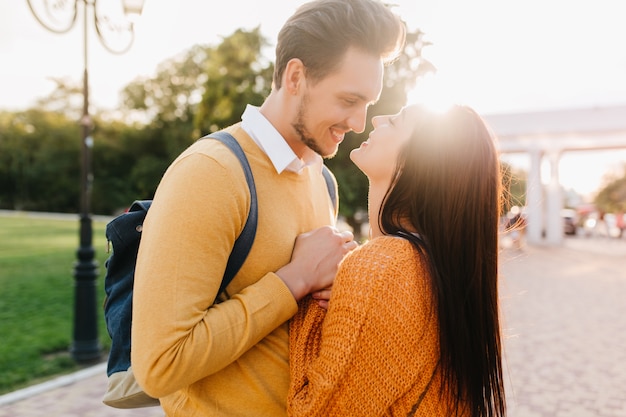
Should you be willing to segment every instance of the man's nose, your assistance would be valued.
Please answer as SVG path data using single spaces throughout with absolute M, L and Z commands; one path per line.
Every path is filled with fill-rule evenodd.
M 367 116 L 367 107 L 365 107 L 356 111 L 351 115 L 348 121 L 348 126 L 356 133 L 362 133 L 365 129 L 366 122 Z

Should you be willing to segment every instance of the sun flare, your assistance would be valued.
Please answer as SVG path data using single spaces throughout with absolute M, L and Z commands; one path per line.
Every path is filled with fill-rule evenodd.
M 461 104 L 455 101 L 454 93 L 449 85 L 446 85 L 437 74 L 428 74 L 416 82 L 416 87 L 408 93 L 407 100 L 409 104 L 418 104 L 423 105 L 432 111 L 437 112 L 443 112 L 450 108 L 453 104 Z

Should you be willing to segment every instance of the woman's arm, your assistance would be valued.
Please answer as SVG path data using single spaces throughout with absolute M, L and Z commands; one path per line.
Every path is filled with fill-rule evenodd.
M 401 397 L 427 374 L 429 379 L 433 372 L 426 371 L 437 357 L 432 346 L 420 346 L 428 332 L 427 340 L 432 340 L 432 323 L 427 315 L 434 312 L 430 307 L 430 294 L 413 250 L 406 242 L 391 237 L 372 241 L 347 256 L 339 270 L 327 315 L 311 299 L 303 304 L 291 323 L 290 350 L 292 384 L 288 400 L 288 412 L 290 416 L 361 416 L 383 415 Z

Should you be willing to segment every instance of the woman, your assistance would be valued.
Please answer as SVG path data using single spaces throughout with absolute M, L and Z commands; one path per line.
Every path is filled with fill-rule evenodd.
M 371 240 L 344 258 L 336 277 L 327 313 L 314 298 L 304 299 L 290 325 L 290 363 L 292 379 L 288 401 L 288 411 L 291 416 L 505 416 L 497 276 L 498 254 L 498 221 L 500 212 L 501 182 L 499 161 L 492 134 L 481 118 L 471 108 L 456 106 L 443 113 L 432 113 L 419 106 L 409 106 L 396 115 L 373 117 L 374 129 L 365 143 L 351 152 L 351 159 L 369 179 L 369 217 L 371 221 Z

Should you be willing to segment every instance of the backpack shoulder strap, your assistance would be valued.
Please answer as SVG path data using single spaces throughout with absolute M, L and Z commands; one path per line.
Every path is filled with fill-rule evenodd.
M 218 294 L 222 293 L 232 280 L 243 264 L 248 255 L 255 237 L 258 218 L 258 209 L 256 189 L 250 166 L 243 150 L 237 140 L 231 135 L 224 131 L 218 131 L 206 136 L 218 140 L 227 146 L 237 157 L 241 163 L 248 186 L 250 194 L 250 209 L 246 223 L 241 233 L 234 243 L 233 249 L 229 257 L 223 279 Z
M 322 171 L 331 200 L 334 210 L 336 216 L 338 213 L 338 209 L 337 194 L 336 185 L 331 173 L 327 166 L 324 163 Z
M 252 172 L 247 159 L 245 153 L 236 139 L 231 135 L 224 131 L 218 131 L 206 136 L 220 141 L 228 147 L 238 158 L 242 166 L 249 189 L 251 201 L 248 218 L 244 227 L 240 235 L 236 240 L 234 244 L 233 249 L 229 257 L 219 293 L 222 293 L 232 280 L 243 264 L 248 255 L 255 237 L 258 219 L 258 209 L 256 189 Z M 336 215 L 338 213 L 337 194 L 336 185 L 331 173 L 327 166 L 323 165 L 323 174 L 331 201 Z

